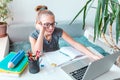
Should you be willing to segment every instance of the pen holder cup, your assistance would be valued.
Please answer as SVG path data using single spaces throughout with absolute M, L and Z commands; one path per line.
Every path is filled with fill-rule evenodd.
M 33 74 L 38 73 L 40 70 L 39 63 L 39 59 L 35 60 L 28 60 L 28 62 L 29 72 Z

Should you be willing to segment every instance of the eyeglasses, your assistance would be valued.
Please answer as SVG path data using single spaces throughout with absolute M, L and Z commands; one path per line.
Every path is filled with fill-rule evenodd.
M 51 26 L 54 28 L 57 24 L 57 22 L 52 22 L 54 23 L 41 23 L 41 25 L 47 28 L 49 28 Z

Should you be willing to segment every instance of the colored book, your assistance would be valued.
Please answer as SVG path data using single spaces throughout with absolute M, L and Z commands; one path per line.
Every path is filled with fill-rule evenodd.
M 23 71 L 24 71 L 28 64 L 28 61 L 27 56 L 24 56 L 22 60 L 13 68 L 8 68 L 8 63 L 11 59 L 12 58 L 17 54 L 14 52 L 10 52 L 0 63 L 0 75 L 4 75 L 13 76 L 20 76 Z

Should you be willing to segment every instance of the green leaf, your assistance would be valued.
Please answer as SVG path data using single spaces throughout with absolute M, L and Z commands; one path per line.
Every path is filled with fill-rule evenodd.
M 101 35 L 101 31 L 102 33 L 101 29 L 102 25 L 102 17 L 100 17 L 100 22 L 99 23 L 97 36 L 98 37 L 102 36 Z
M 104 13 L 104 11 L 106 4 L 108 0 L 100 0 L 102 8 L 102 13 Z
M 118 12 L 116 19 L 116 42 L 117 44 L 120 36 L 120 7 L 119 5 L 118 9 L 117 13 Z
M 86 11 L 87 5 L 84 10 L 83 19 L 83 30 L 85 27 L 85 23 L 86 15 Z
M 85 5 L 77 14 L 70 23 L 71 25 L 74 21 L 79 15 L 83 10 L 84 12 L 85 7 L 93 0 L 88 0 Z
M 101 5 L 100 0 L 98 0 L 98 4 L 96 14 L 94 24 L 94 42 L 98 34 L 99 27 L 100 17 Z
M 103 28 L 102 27 L 102 32 L 105 34 L 107 27 L 108 24 L 110 20 L 109 18 L 108 5 L 108 0 L 106 0 L 106 3 L 104 11 L 104 19 L 103 17 L 104 21 Z
M 109 17 L 109 13 L 108 15 L 104 17 L 104 24 L 102 30 L 103 33 L 105 34 L 108 24 L 110 20 Z

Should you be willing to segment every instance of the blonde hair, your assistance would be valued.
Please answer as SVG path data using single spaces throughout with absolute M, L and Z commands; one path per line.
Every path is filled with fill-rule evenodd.
M 40 21 L 39 20 L 41 17 L 41 15 L 46 14 L 46 15 L 50 15 L 54 16 L 53 12 L 49 10 L 48 10 L 47 6 L 43 5 L 38 5 L 37 7 L 36 5 L 35 11 L 37 12 L 36 21 Z

